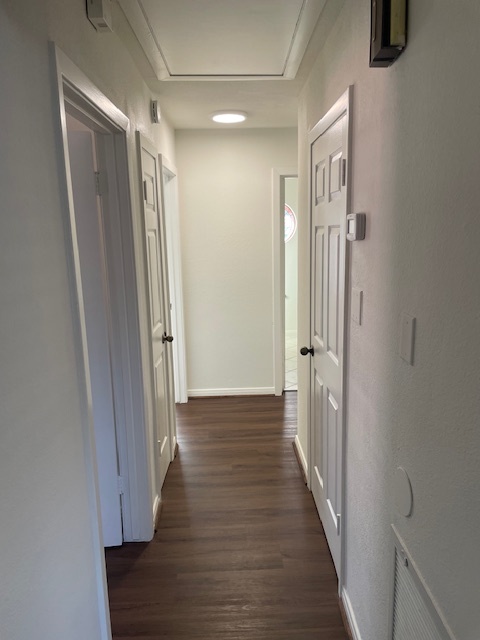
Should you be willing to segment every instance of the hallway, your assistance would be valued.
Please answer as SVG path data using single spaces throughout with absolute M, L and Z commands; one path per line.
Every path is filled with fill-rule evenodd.
M 336 576 L 312 497 L 304 485 L 292 446 L 296 430 L 296 392 L 281 397 L 197 398 L 177 407 L 179 453 L 169 470 L 163 492 L 163 507 L 157 532 L 152 543 L 128 544 L 106 552 L 113 639 L 176 640 L 198 639 L 225 640 L 257 639 L 347 640 L 338 605 Z

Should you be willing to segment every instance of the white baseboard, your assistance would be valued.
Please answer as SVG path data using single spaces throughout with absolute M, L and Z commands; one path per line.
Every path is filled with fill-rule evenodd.
M 254 388 L 229 388 L 207 389 L 188 389 L 188 397 L 206 397 L 229 396 L 256 395 L 274 395 L 274 387 L 256 387 Z
M 308 478 L 308 466 L 307 462 L 306 457 L 297 434 L 295 437 L 295 445 L 299 458 L 300 461 L 302 465 L 305 477 L 306 478 Z
M 345 611 L 350 627 L 354 640 L 362 640 L 356 619 L 354 613 L 351 602 L 345 588 L 342 588 L 342 595 L 341 595 Z
M 157 494 L 154 499 L 153 508 L 153 520 L 154 526 L 157 521 L 158 513 L 160 508 L 161 500 L 159 495 Z

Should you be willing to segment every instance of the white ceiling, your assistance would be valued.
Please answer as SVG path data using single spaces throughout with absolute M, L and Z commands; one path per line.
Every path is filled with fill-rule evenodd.
M 125 41 L 151 89 L 159 96 L 163 111 L 175 128 L 219 128 L 208 118 L 212 112 L 224 109 L 246 110 L 250 117 L 240 127 L 276 127 L 297 126 L 297 97 L 302 84 L 299 68 L 316 24 L 327 13 L 326 0 L 117 0 L 128 23 L 119 34 Z

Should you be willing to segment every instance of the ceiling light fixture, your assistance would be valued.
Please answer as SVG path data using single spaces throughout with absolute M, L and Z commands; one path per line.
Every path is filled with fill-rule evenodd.
M 245 121 L 247 116 L 246 112 L 238 111 L 232 111 L 222 111 L 216 112 L 211 115 L 212 120 L 218 123 L 226 124 L 230 124 L 239 123 Z

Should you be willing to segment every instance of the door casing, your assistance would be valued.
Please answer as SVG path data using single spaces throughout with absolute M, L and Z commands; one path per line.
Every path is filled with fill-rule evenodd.
M 172 306 L 171 321 L 174 340 L 172 344 L 173 351 L 175 390 L 175 401 L 179 403 L 188 403 L 184 317 L 181 254 L 180 223 L 178 205 L 178 186 L 177 169 L 164 155 L 159 154 L 159 163 L 161 178 L 161 188 L 162 206 L 165 219 L 166 242 L 167 248 L 170 301 Z M 177 442 L 173 442 L 174 447 Z
M 108 286 L 109 273 L 107 256 L 106 237 L 112 217 L 110 191 L 115 198 L 115 172 L 109 174 L 109 190 L 99 194 L 100 179 L 96 181 L 95 176 L 106 175 L 106 161 L 110 154 L 109 144 L 112 136 L 88 127 L 70 115 L 70 103 L 66 102 L 70 170 L 74 200 L 76 228 L 82 280 L 82 290 L 86 325 L 90 375 L 92 383 L 92 409 L 95 437 L 104 546 L 117 546 L 123 543 L 123 526 L 118 462 L 117 421 L 124 420 L 123 403 L 121 399 L 122 390 L 115 383 L 113 372 L 118 365 L 118 355 L 114 347 L 115 334 L 113 330 L 114 318 L 111 313 L 115 307 L 114 293 Z
M 309 292 L 311 292 L 311 283 L 313 263 L 311 230 L 312 210 L 311 204 L 312 182 L 312 159 L 311 148 L 316 139 L 320 136 L 337 120 L 344 115 L 346 116 L 347 135 L 345 188 L 346 192 L 346 215 L 351 211 L 351 168 L 352 124 L 353 86 L 349 86 L 345 92 L 334 104 L 308 133 L 308 186 L 309 202 L 308 243 L 310 255 L 309 284 Z M 342 519 L 340 530 L 341 545 L 340 568 L 338 575 L 338 590 L 341 597 L 345 574 L 345 546 L 346 516 L 346 451 L 347 426 L 346 415 L 347 374 L 348 328 L 349 307 L 348 303 L 349 263 L 348 242 L 345 252 L 345 275 L 344 292 L 345 298 L 343 323 L 344 339 L 344 347 L 342 361 L 342 422 L 341 426 L 343 446 L 342 457 L 342 489 L 340 498 Z M 312 393 L 311 394 L 312 380 L 309 382 L 309 399 L 307 412 L 308 434 L 308 488 L 312 487 L 313 459 L 313 431 L 311 403 Z M 308 335 L 312 336 L 311 312 L 309 316 L 310 326 Z M 314 301 L 310 299 L 310 309 Z M 345 237 L 342 241 L 347 242 Z
M 111 144 L 106 159 L 107 169 L 116 173 L 116 204 L 110 208 L 112 216 L 106 232 L 106 250 L 109 261 L 109 286 L 116 292 L 114 313 L 116 321 L 113 333 L 113 349 L 120 367 L 114 374 L 114 382 L 122 392 L 123 408 L 117 424 L 117 439 L 120 473 L 125 481 L 122 499 L 122 514 L 124 541 L 146 541 L 153 537 L 154 530 L 148 459 L 150 443 L 147 438 L 147 413 L 139 299 L 141 289 L 146 290 L 145 274 L 136 267 L 140 260 L 138 231 L 135 227 L 131 194 L 136 191 L 129 165 L 128 148 L 134 148 L 135 142 L 129 120 L 52 41 L 50 47 L 57 123 L 57 140 L 60 195 L 65 213 L 64 223 L 73 327 L 74 346 L 77 360 L 81 417 L 92 540 L 96 573 L 97 596 L 102 640 L 111 640 L 111 634 L 105 561 L 100 519 L 97 464 L 91 407 L 91 389 L 79 255 L 77 242 L 68 149 L 66 118 L 66 102 L 72 115 L 92 128 L 109 136 Z
M 285 258 L 284 225 L 285 185 L 285 178 L 299 177 L 297 168 L 291 167 L 289 168 L 276 168 L 272 170 L 272 217 L 273 239 L 273 324 L 274 380 L 275 396 L 281 396 L 284 390 L 285 382 Z

